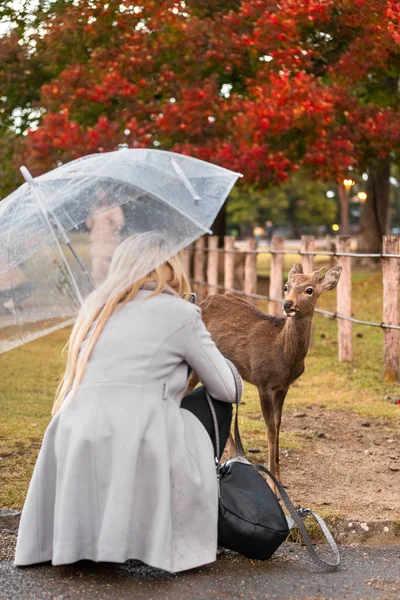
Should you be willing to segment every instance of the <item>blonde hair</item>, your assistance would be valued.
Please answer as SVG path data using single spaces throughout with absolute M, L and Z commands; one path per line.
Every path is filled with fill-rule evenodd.
M 160 235 L 152 232 L 147 232 L 130 236 L 119 245 L 114 254 L 107 278 L 95 291 L 91 293 L 85 303 L 87 316 L 81 311 L 73 328 L 68 344 L 68 355 L 65 373 L 56 393 L 52 411 L 53 416 L 57 413 L 68 393 L 70 400 L 81 382 L 89 359 L 95 345 L 108 320 L 117 306 L 122 306 L 133 299 L 146 282 L 155 282 L 155 288 L 149 297 L 159 294 L 169 285 L 177 294 L 188 299 L 191 290 L 190 285 L 180 260 L 177 255 L 168 258 L 168 247 Z M 90 335 L 87 343 L 82 349 L 82 342 Z M 149 265 L 157 265 L 149 271 Z

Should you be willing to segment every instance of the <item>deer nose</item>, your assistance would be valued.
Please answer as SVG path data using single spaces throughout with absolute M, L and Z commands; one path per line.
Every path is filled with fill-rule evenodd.
M 286 301 L 283 303 L 283 307 L 285 311 L 289 311 L 293 306 L 293 301 Z

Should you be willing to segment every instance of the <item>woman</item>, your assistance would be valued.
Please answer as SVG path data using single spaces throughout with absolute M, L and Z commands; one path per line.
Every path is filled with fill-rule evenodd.
M 171 572 L 182 571 L 215 561 L 217 545 L 217 487 L 213 444 L 203 424 L 190 410 L 204 415 L 205 393 L 199 388 L 184 399 L 187 410 L 180 406 L 187 379 L 188 365 L 195 370 L 213 398 L 217 411 L 222 445 L 227 440 L 236 391 L 234 367 L 229 366 L 214 344 L 201 319 L 200 309 L 181 297 L 189 297 L 189 284 L 177 257 L 172 257 L 146 275 L 148 264 L 158 264 L 167 256 L 164 242 L 154 233 L 144 233 L 127 239 L 118 248 L 112 261 L 108 278 L 89 298 L 90 319 L 80 316 L 71 334 L 66 372 L 54 405 L 54 417 L 46 432 L 22 513 L 15 560 L 17 566 L 52 560 L 54 566 L 84 559 L 119 562 L 132 558 Z
M 88 220 L 86 224 L 90 232 L 92 264 L 92 270 L 91 275 L 96 288 L 106 279 L 111 261 L 113 255 L 120 242 L 120 232 L 125 224 L 124 215 L 121 207 L 117 205 L 113 206 L 109 205 L 106 192 L 100 188 L 97 193 L 98 204 L 92 215 Z M 109 209 L 105 210 L 108 205 Z

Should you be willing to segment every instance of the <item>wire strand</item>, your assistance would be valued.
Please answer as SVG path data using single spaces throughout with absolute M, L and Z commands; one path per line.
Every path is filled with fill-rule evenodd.
M 354 323 L 364 325 L 386 329 L 400 330 L 400 326 L 392 325 L 381 322 L 382 323 L 361 320 L 334 312 L 316 308 L 315 312 L 332 318 L 350 321 Z M 259 294 L 249 293 L 233 288 L 226 288 L 222 285 L 216 284 L 210 284 L 204 281 L 191 280 L 191 283 L 205 287 L 224 290 L 224 291 L 251 298 L 256 299 L 275 302 L 282 303 L 284 299 L 278 299 Z

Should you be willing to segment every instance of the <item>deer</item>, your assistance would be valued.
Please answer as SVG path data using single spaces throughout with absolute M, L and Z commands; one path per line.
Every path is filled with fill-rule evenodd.
M 283 404 L 290 386 L 302 375 L 305 369 L 304 361 L 309 348 L 313 317 L 318 297 L 322 294 L 335 288 L 339 280 L 342 268 L 338 266 L 331 268 L 323 274 L 324 268 L 305 275 L 301 264 L 294 264 L 289 273 L 287 282 L 284 286 L 283 317 L 278 317 L 266 314 L 246 300 L 231 293 L 209 295 L 200 305 L 203 320 L 217 347 L 224 356 L 234 363 L 243 379 L 257 387 L 263 416 L 267 430 L 268 452 L 268 470 L 280 480 L 279 455 L 279 437 Z M 185 395 L 193 389 L 199 381 L 196 373 L 192 372 L 185 391 Z

